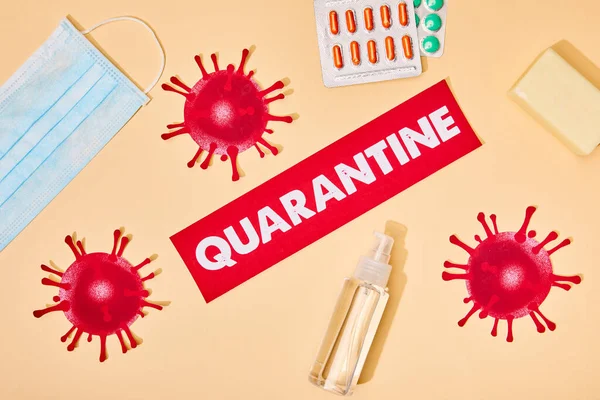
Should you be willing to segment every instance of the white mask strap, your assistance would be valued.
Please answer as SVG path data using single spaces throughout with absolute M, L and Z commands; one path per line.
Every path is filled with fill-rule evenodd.
M 160 70 L 157 76 L 152 82 L 144 91 L 146 95 L 158 82 L 164 71 L 165 67 L 165 53 L 163 48 L 156 34 L 149 25 L 140 19 L 133 17 L 125 16 L 121 16 L 108 19 L 100 22 L 88 29 L 81 32 L 84 35 L 88 34 L 99 27 L 100 27 L 109 23 L 120 21 L 132 21 L 140 24 L 144 26 L 153 36 L 154 40 L 156 44 L 159 49 L 161 56 L 161 61 Z

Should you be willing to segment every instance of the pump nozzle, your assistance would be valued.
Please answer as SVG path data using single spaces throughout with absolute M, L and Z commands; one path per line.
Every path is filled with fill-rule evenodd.
M 394 243 L 394 239 L 382 233 L 378 232 L 374 232 L 376 239 L 370 252 L 369 257 L 375 261 L 384 264 L 388 264 L 390 257 L 391 251 Z
M 391 251 L 395 240 L 391 237 L 379 232 L 374 232 L 376 239 L 368 255 L 362 257 L 357 267 L 354 275 L 358 278 L 380 286 L 385 287 L 389 278 L 391 271 L 391 267 L 388 263 L 390 258 Z

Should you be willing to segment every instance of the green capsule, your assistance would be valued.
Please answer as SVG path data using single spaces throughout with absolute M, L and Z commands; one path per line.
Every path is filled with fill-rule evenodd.
M 413 0 L 414 7 L 415 9 L 419 7 L 421 5 L 422 1 L 423 0 Z
M 442 0 L 426 0 L 425 4 L 427 8 L 428 8 L 433 11 L 438 11 L 443 7 L 444 3 L 444 1 Z
M 434 32 L 436 32 L 440 30 L 442 26 L 442 20 L 439 15 L 435 14 L 430 14 L 425 17 L 424 22 L 424 27 L 428 30 Z
M 440 48 L 440 43 L 438 39 L 434 36 L 427 36 L 422 42 L 422 47 L 424 51 L 431 54 L 437 52 Z
M 415 18 L 416 26 L 418 27 L 420 23 L 420 18 L 419 16 L 415 14 Z

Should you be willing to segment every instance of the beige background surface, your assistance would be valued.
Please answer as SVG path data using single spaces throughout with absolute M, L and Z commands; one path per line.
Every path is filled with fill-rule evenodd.
M 429 59 L 426 73 L 418 78 L 328 90 L 322 85 L 312 2 L 270 0 L 190 1 L 104 0 L 99 2 L 22 0 L 3 2 L 0 17 L 0 81 L 5 81 L 69 14 L 85 28 L 112 15 L 135 15 L 149 21 L 167 49 L 167 67 L 161 83 L 176 73 L 190 84 L 201 77 L 192 56 L 218 51 L 223 64 L 237 62 L 243 46 L 257 46 L 249 64 L 264 85 L 287 76 L 294 93 L 271 108 L 275 113 L 301 115 L 293 125 L 278 124 L 271 140 L 285 147 L 280 156 L 261 159 L 252 150 L 240 156 L 247 177 L 232 184 L 229 164 L 217 162 L 207 171 L 185 167 L 196 148 L 189 137 L 163 142 L 160 138 L 166 124 L 182 119 L 183 98 L 156 88 L 151 94 L 154 98 L 0 256 L 2 274 L 0 327 L 0 399 L 329 399 L 333 396 L 310 385 L 305 377 L 318 347 L 342 281 L 369 244 L 373 229 L 383 229 L 388 219 L 407 226 L 405 280 L 398 261 L 405 258 L 400 249 L 395 255 L 396 271 L 391 285 L 392 302 L 378 346 L 383 348 L 371 380 L 357 389 L 356 399 L 600 399 L 598 323 L 600 296 L 598 250 L 600 149 L 586 159 L 577 158 L 507 98 L 505 93 L 541 50 L 564 38 L 568 40 L 599 65 L 600 3 L 593 1 L 495 1 L 455 0 L 450 3 L 446 54 L 440 59 Z M 208 305 L 167 237 L 445 77 L 449 79 L 459 102 L 485 146 Z M 493 320 L 473 318 L 463 329 L 455 324 L 470 308 L 461 302 L 467 291 L 461 282 L 444 283 L 441 278 L 443 260 L 465 261 L 467 255 L 447 242 L 453 232 L 470 241 L 482 229 L 475 218 L 478 211 L 497 212 L 501 229 L 519 229 L 526 205 L 539 205 L 533 224 L 540 233 L 556 229 L 576 242 L 553 257 L 556 273 L 583 273 L 585 282 L 568 293 L 554 289 L 543 305 L 543 312 L 558 324 L 558 330 L 540 335 L 528 318 L 515 321 L 515 343 L 504 342 L 506 327 L 502 323 L 498 339 L 490 336 Z M 72 354 L 58 339 L 70 326 L 60 313 L 36 320 L 30 312 L 50 302 L 55 291 L 40 284 L 40 264 L 52 259 L 65 269 L 73 259 L 62 238 L 73 230 L 86 237 L 89 250 L 110 250 L 112 230 L 122 225 L 136 237 L 125 255 L 134 262 L 156 252 L 163 274 L 151 283 L 152 299 L 173 301 L 170 307 L 135 323 L 132 330 L 145 340 L 142 346 L 123 356 L 115 336 L 108 339 L 110 358 L 105 364 L 98 363 L 99 344 L 82 341 Z M 151 39 L 137 25 L 125 23 L 96 31 L 93 36 L 142 87 L 153 78 L 159 62 Z

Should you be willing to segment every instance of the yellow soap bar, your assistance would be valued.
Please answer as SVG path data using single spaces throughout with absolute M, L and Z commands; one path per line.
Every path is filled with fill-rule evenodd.
M 600 90 L 589 81 L 563 58 L 552 49 L 548 49 L 541 56 L 509 91 L 509 96 L 524 109 L 541 123 L 577 155 L 589 155 L 600 143 Z

